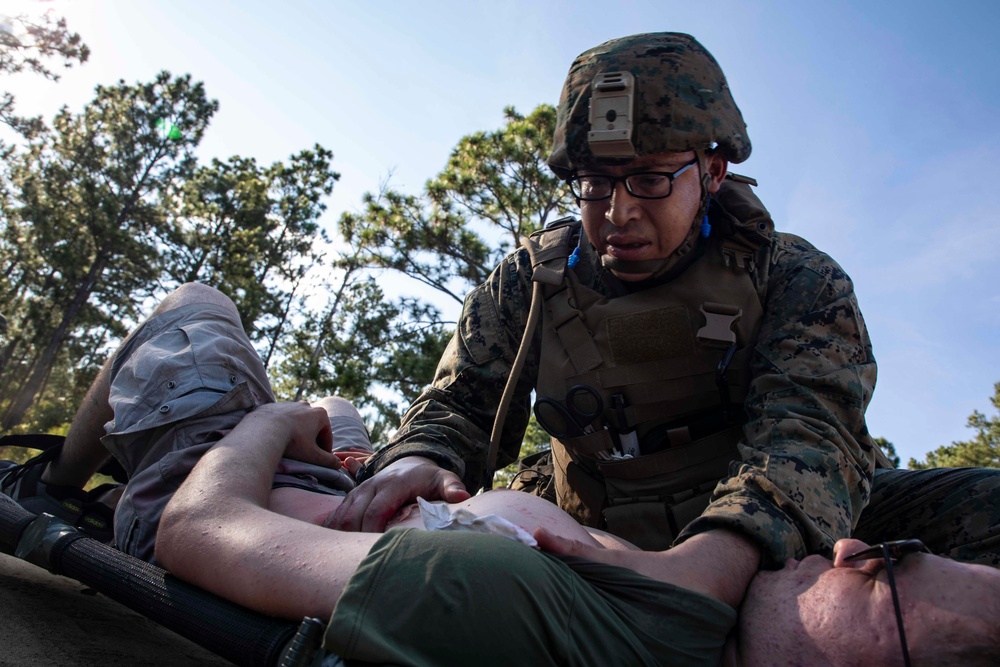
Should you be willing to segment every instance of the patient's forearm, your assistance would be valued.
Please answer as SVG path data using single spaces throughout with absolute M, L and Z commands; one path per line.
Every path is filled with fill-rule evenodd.
M 266 510 L 274 470 L 288 442 L 288 424 L 270 417 L 268 411 L 255 412 L 245 417 L 238 427 L 206 453 L 167 506 L 160 524 L 156 547 L 156 559 L 176 576 L 238 603 L 269 614 L 299 619 L 306 614 L 328 616 L 343 587 L 378 536 L 369 534 L 347 534 L 314 526 Z

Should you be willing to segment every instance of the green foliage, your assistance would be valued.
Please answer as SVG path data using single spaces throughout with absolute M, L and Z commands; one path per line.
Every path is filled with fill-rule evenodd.
M 88 59 L 90 51 L 78 33 L 70 33 L 64 18 L 55 19 L 49 11 L 35 19 L 25 15 L 6 17 L 0 16 L 0 74 L 11 74 L 27 71 L 35 73 L 55 82 L 60 78 L 50 67 L 51 60 L 61 61 L 63 67 L 68 68 L 77 62 L 82 63 Z M 31 138 L 43 130 L 44 126 L 40 118 L 22 118 L 14 113 L 15 99 L 9 92 L 3 92 L 0 96 L 0 121 L 26 137 Z
M 504 108 L 505 127 L 495 132 L 479 132 L 462 138 L 452 153 L 445 170 L 427 184 L 427 196 L 438 210 L 453 212 L 457 210 L 464 219 L 486 222 L 503 233 L 493 249 L 489 269 L 520 243 L 520 239 L 544 225 L 553 214 L 565 214 L 574 203 L 566 187 L 546 166 L 545 160 L 550 150 L 556 119 L 555 109 L 548 105 L 540 105 L 526 118 L 511 107 Z
M 218 104 L 207 99 L 202 84 L 163 72 L 150 84 L 97 86 L 95 99 L 78 115 L 64 107 L 55 117 L 52 129 L 43 131 L 8 162 L 10 188 L 2 206 L 6 224 L 0 249 L 0 294 L 12 326 L 0 363 L 0 390 L 3 396 L 2 426 L 8 429 L 22 422 L 28 408 L 44 388 L 68 340 L 88 341 L 91 350 L 124 332 L 124 322 L 138 318 L 138 305 L 154 291 L 160 278 L 160 241 L 165 235 L 171 188 L 191 174 L 195 163 L 193 152 Z M 180 142 L 161 135 L 154 126 L 160 118 L 169 118 L 184 131 Z
M 550 436 L 538 424 L 533 413 L 529 421 L 522 443 L 520 453 L 521 459 L 539 452 L 550 449 L 551 443 Z M 494 476 L 493 488 L 507 488 L 517 473 L 520 461 L 516 461 L 497 471 Z
M 265 346 L 265 362 L 272 357 L 286 326 L 295 291 L 310 269 L 320 261 L 317 243 L 327 240 L 317 221 L 325 209 L 323 198 L 330 194 L 339 175 L 331 169 L 332 152 L 318 145 L 292 156 L 287 164 L 278 162 L 261 169 L 252 158 L 232 157 L 226 163 L 214 159 L 210 166 L 200 167 L 183 183 L 165 257 L 166 287 L 194 281 L 212 285 L 233 299 L 242 316 L 244 326 L 252 340 Z
M 894 468 L 899 468 L 900 464 L 900 459 L 893 444 L 884 437 L 878 437 L 873 440 L 885 454 Z
M 544 163 L 550 148 L 556 110 L 543 104 L 526 117 L 509 108 L 505 109 L 505 127 L 492 132 L 480 132 L 460 139 L 444 170 L 427 184 L 422 197 L 402 194 L 387 187 L 377 194 L 365 194 L 363 212 L 343 214 L 339 228 L 346 239 L 364 251 L 368 266 L 394 269 L 451 297 L 460 304 L 469 288 L 483 282 L 494 267 L 521 238 L 542 226 L 554 215 L 566 214 L 575 203 L 567 187 L 550 173 Z
M 444 169 L 418 198 L 389 190 L 365 197 L 366 211 L 340 219 L 347 246 L 330 244 L 318 222 L 338 175 L 331 169 L 332 153 L 318 145 L 267 167 L 241 155 L 199 166 L 193 153 L 216 109 L 199 83 L 163 72 L 149 84 L 98 86 L 95 99 L 79 113 L 63 108 L 48 127 L 41 123 L 18 150 L 3 153 L 0 180 L 0 294 L 8 326 L 0 326 L 0 414 L 4 430 L 64 430 L 94 376 L 112 349 L 161 297 L 184 282 L 197 281 L 215 286 L 232 298 L 282 400 L 310 400 L 334 394 L 350 399 L 367 415 L 375 442 L 385 442 L 406 406 L 429 384 L 452 330 L 436 307 L 414 297 L 387 298 L 377 280 L 386 269 L 397 270 L 461 301 L 470 285 L 481 282 L 518 240 L 573 204 L 568 191 L 545 167 L 555 110 L 543 105 L 526 117 L 507 108 L 504 128 L 462 138 Z M 529 454 L 548 441 L 533 424 L 526 436 Z
M 507 107 L 504 127 L 491 132 L 480 132 L 461 138 L 443 171 L 428 182 L 420 197 L 401 193 L 385 186 L 380 193 L 364 195 L 364 211 L 342 215 L 339 228 L 343 236 L 356 250 L 360 266 L 396 271 L 462 303 L 469 289 L 485 281 L 496 264 L 524 237 L 554 218 L 568 212 L 575 202 L 565 185 L 550 173 L 544 162 L 550 147 L 555 120 L 555 109 L 543 104 L 526 117 Z M 402 328 L 387 363 L 376 368 L 378 383 L 409 401 L 417 397 L 423 387 L 432 380 L 434 368 L 451 334 L 450 323 L 441 322 L 435 310 L 404 299 L 399 307 L 410 310 L 409 325 Z
M 294 329 L 273 374 L 276 395 L 285 400 L 314 400 L 326 395 L 336 395 L 349 399 L 367 416 L 373 441 L 376 445 L 384 444 L 406 405 L 431 378 L 436 361 L 442 353 L 446 338 L 439 325 L 433 323 L 438 317 L 436 309 L 412 300 L 388 301 L 374 278 L 355 269 L 342 272 L 339 284 L 328 286 L 332 299 L 324 303 L 325 310 L 308 312 L 303 324 Z
M 0 73 L 8 74 L 17 73 L 27 70 L 53 80 L 58 80 L 59 76 L 49 68 L 47 61 L 60 58 L 64 67 L 69 68 L 76 62 L 84 63 L 88 58 L 90 51 L 77 33 L 70 33 L 64 18 L 55 19 L 49 11 L 34 19 L 24 14 L 0 19 Z
M 954 442 L 950 445 L 942 446 L 928 453 L 924 462 L 911 458 L 908 463 L 909 469 L 923 469 L 941 467 L 981 467 L 1000 468 L 1000 414 L 991 418 L 975 410 L 967 420 L 967 426 L 975 430 L 976 434 L 971 440 Z M 994 385 L 994 395 L 990 400 L 995 409 L 1000 411 L 1000 381 Z
M 218 105 L 206 97 L 202 84 L 161 72 L 152 83 L 96 87 L 96 98 L 77 114 L 64 107 L 53 119 L 51 130 L 41 123 L 18 151 L 4 151 L 0 196 L 0 297 L 6 322 L 0 349 L 0 412 L 3 429 L 48 430 L 69 422 L 87 387 L 112 348 L 146 314 L 153 303 L 181 283 L 195 280 L 216 286 L 233 299 L 244 318 L 243 324 L 267 363 L 288 341 L 288 330 L 303 318 L 307 274 L 321 262 L 326 238 L 318 222 L 338 175 L 331 169 L 332 153 L 319 145 L 263 168 L 251 158 L 236 157 L 198 167 L 193 153 Z M 65 38 L 64 56 L 85 59 L 87 53 L 76 36 L 53 34 Z M 8 61 L 8 71 L 29 68 L 51 77 L 41 60 Z

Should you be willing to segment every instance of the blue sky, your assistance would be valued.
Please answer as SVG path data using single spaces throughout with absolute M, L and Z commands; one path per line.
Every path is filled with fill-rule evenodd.
M 758 191 L 780 229 L 803 236 L 838 260 L 853 278 L 879 361 L 879 382 L 869 414 L 870 431 L 893 441 L 903 459 L 971 435 L 964 422 L 974 408 L 992 415 L 993 382 L 1000 381 L 1000 193 L 1000 46 L 996 37 L 1000 3 L 990 2 L 770 2 L 578 1 L 425 2 L 87 1 L 37 3 L 5 0 L 3 10 L 49 8 L 68 19 L 93 50 L 88 64 L 67 71 L 58 85 L 22 75 L 0 82 L 17 95 L 20 112 L 51 116 L 62 103 L 79 110 L 100 82 L 149 80 L 158 70 L 192 74 L 221 105 L 199 151 L 204 159 L 240 154 L 270 163 L 317 143 L 331 149 L 342 177 L 329 201 L 324 222 L 332 233 L 340 213 L 361 207 L 361 195 L 390 176 L 394 187 L 414 193 L 444 166 L 450 150 L 464 134 L 498 127 L 507 104 L 527 113 L 539 103 L 555 103 L 570 62 L 578 53 L 607 39 L 639 32 L 672 30 L 692 33 L 719 59 L 748 124 L 754 155 L 735 170 L 758 178 Z

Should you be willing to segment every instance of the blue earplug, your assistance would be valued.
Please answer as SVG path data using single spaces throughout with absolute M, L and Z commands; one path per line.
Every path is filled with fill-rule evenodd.
M 578 247 L 573 250 L 567 261 L 567 267 L 572 268 L 579 262 L 580 254 L 580 248 Z

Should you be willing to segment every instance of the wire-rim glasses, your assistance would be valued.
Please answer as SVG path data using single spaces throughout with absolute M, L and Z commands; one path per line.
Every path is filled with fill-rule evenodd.
M 883 559 L 891 592 L 905 667 L 911 667 L 911 665 L 903 623 L 902 614 L 894 576 L 893 561 L 899 561 L 906 555 L 919 552 L 930 553 L 926 546 L 918 539 L 908 539 L 881 543 L 845 557 L 844 560 L 849 562 L 879 558 Z
M 697 157 L 674 172 L 660 171 L 643 171 L 617 177 L 600 174 L 586 175 L 575 175 L 568 180 L 570 188 L 576 198 L 583 201 L 599 201 L 609 199 L 612 195 L 618 182 L 624 182 L 627 192 L 634 197 L 642 199 L 662 199 L 670 196 L 674 180 L 697 163 Z

